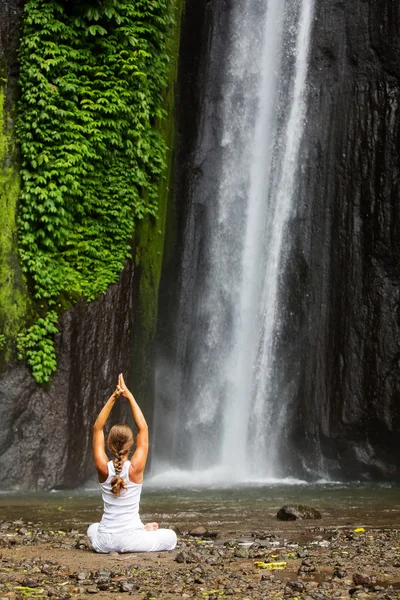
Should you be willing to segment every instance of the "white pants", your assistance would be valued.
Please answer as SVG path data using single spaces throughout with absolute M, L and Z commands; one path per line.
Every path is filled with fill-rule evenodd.
M 149 552 L 173 550 L 176 546 L 177 542 L 177 537 L 175 532 L 170 529 L 159 529 L 155 531 L 148 531 L 143 528 L 135 529 L 121 533 L 98 533 L 100 523 L 94 523 L 88 527 L 87 535 L 95 551 L 100 553 L 121 552 Z

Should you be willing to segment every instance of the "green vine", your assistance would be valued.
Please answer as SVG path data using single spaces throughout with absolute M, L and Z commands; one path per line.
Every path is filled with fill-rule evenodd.
M 22 360 L 25 358 L 32 371 L 33 376 L 38 383 L 46 383 L 55 370 L 57 365 L 54 344 L 52 336 L 58 332 L 56 325 L 58 318 L 56 311 L 49 311 L 45 318 L 39 318 L 28 330 L 25 334 L 19 334 L 17 337 L 18 358 Z
M 93 0 L 89 2 L 70 2 L 59 0 L 26 0 L 23 33 L 20 49 L 20 73 L 21 95 L 17 128 L 22 158 L 22 194 L 19 209 L 19 243 L 22 268 L 27 278 L 40 318 L 20 339 L 20 348 L 25 345 L 27 359 L 38 383 L 47 382 L 56 367 L 53 338 L 56 328 L 55 311 L 80 299 L 93 300 L 117 280 L 124 263 L 130 255 L 134 224 L 148 214 L 156 216 L 159 181 L 165 168 L 165 144 L 155 124 L 164 117 L 163 94 L 168 78 L 168 35 L 172 22 L 167 0 Z

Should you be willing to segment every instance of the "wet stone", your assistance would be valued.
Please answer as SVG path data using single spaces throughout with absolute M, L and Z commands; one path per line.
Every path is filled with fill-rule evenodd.
M 293 520 L 308 519 L 321 519 L 322 517 L 321 513 L 317 510 L 311 507 L 303 505 L 298 504 L 294 505 L 285 505 L 278 511 L 277 515 L 277 519 L 285 521 Z
M 126 581 L 122 581 L 124 582 L 121 582 L 119 588 L 121 592 L 125 592 L 129 593 L 133 591 L 134 587 L 134 584 Z
M 359 585 L 363 586 L 370 585 L 371 583 L 371 578 L 368 574 L 362 573 L 355 573 L 353 576 L 353 581 L 356 586 L 360 586 Z
M 293 592 L 302 593 L 305 589 L 305 587 L 303 583 L 299 581 L 291 581 L 287 583 L 285 588 L 285 592 Z
M 339 568 L 335 568 L 333 572 L 333 577 L 335 577 L 339 579 L 344 579 L 347 575 L 347 571 Z
M 246 549 L 242 548 L 237 548 L 234 553 L 234 557 L 239 558 L 247 558 L 248 556 L 248 552 Z
M 191 551 L 182 551 L 176 555 L 175 560 L 178 563 L 198 563 L 200 559 L 200 556 L 195 553 Z
M 201 537 L 206 535 L 207 533 L 207 532 L 206 528 L 205 528 L 201 526 L 194 528 L 188 533 L 191 535 L 197 537 Z
M 105 578 L 109 579 L 112 575 L 112 572 L 108 570 L 101 570 L 96 573 L 97 578 L 98 577 L 101 578 Z
M 40 586 L 37 580 L 29 578 L 24 578 L 21 584 L 21 585 L 25 587 L 35 588 Z

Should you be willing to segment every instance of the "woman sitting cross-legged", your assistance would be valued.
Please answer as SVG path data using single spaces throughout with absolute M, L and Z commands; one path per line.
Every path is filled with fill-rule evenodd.
M 143 479 L 143 475 L 148 453 L 148 427 L 142 412 L 131 393 L 126 386 L 120 373 L 117 387 L 99 414 L 93 427 L 93 452 L 104 504 L 103 514 L 101 522 L 90 525 L 87 534 L 96 552 L 104 553 L 115 552 L 145 552 L 173 550 L 177 542 L 175 531 L 168 529 L 159 529 L 157 523 L 142 524 L 139 515 L 139 505 Z M 109 462 L 105 451 L 104 426 L 116 401 L 122 394 L 129 402 L 134 420 L 138 428 L 135 452 L 129 461 L 128 453 L 134 442 L 133 432 L 127 424 L 116 425 L 111 428 L 107 441 L 108 448 L 113 455 L 113 460 Z

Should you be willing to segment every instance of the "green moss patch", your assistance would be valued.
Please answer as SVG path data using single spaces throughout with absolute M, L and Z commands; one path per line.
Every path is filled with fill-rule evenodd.
M 27 298 L 20 273 L 17 252 L 17 228 L 16 219 L 17 203 L 20 191 L 20 181 L 17 162 L 11 115 L 6 113 L 4 108 L 5 102 L 5 92 L 6 82 L 4 78 L 0 85 L 0 219 L 1 223 L 0 234 L 0 350 L 5 352 L 7 361 L 10 357 L 10 349 L 18 331 L 23 324 L 27 306 Z
M 168 39 L 174 18 L 167 0 L 95 0 L 84 2 L 69 2 L 49 0 L 26 0 L 20 53 L 20 74 L 21 96 L 17 126 L 22 158 L 22 190 L 19 213 L 19 233 L 21 264 L 35 303 L 38 320 L 20 336 L 19 349 L 26 357 L 39 383 L 47 382 L 56 367 L 53 338 L 56 327 L 54 315 L 80 299 L 93 300 L 117 280 L 125 261 L 130 255 L 135 225 L 147 216 L 157 217 L 160 179 L 166 168 L 166 145 L 159 126 L 165 115 L 163 94 L 168 82 L 169 60 Z

